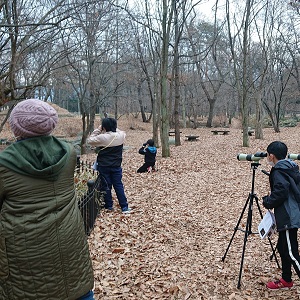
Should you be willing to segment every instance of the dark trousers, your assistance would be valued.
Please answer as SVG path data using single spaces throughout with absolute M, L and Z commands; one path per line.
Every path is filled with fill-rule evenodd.
M 149 167 L 155 168 L 153 167 L 155 167 L 155 163 L 144 163 L 137 171 L 137 173 L 140 173 L 147 172 Z
M 282 277 L 285 281 L 290 282 L 292 281 L 292 275 L 291 266 L 293 266 L 300 279 L 300 258 L 298 250 L 298 246 L 297 233 L 298 229 L 296 228 L 285 230 L 286 231 L 280 231 L 279 234 L 277 248 L 281 258 L 282 264 Z
M 94 300 L 94 295 L 93 291 L 89 291 L 88 293 L 77 299 L 78 300 Z
M 128 208 L 127 198 L 126 198 L 122 181 L 122 168 L 120 167 L 102 167 L 98 166 L 98 170 L 100 174 L 102 183 L 101 185 L 104 189 L 105 193 L 104 198 L 105 204 L 105 208 L 112 208 L 113 206 L 112 193 L 111 194 L 112 187 L 113 187 L 116 193 L 118 200 L 120 206 L 122 210 Z

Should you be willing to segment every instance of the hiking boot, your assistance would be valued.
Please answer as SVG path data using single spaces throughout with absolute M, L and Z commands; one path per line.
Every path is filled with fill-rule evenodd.
M 278 280 L 273 282 L 268 282 L 266 286 L 268 286 L 266 287 L 272 290 L 284 289 L 288 289 L 293 287 L 293 281 L 289 282 L 288 282 L 281 278 L 281 279 Z

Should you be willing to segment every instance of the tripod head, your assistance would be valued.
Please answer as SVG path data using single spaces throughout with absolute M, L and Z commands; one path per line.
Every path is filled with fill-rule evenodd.
M 255 169 L 256 170 L 261 164 L 258 162 L 252 162 L 251 165 L 251 169 Z

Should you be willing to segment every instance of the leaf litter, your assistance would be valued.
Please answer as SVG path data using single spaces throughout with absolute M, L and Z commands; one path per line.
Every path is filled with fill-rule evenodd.
M 151 135 L 151 125 L 147 130 L 127 130 L 126 144 L 129 148 L 124 151 L 123 164 L 123 181 L 129 204 L 134 210 L 128 217 L 121 214 L 114 194 L 115 211 L 111 213 L 101 211 L 96 223 L 96 227 L 89 239 L 91 253 L 95 268 L 95 299 L 183 299 L 211 300 L 232 299 L 300 299 L 299 279 L 294 273 L 295 289 L 273 292 L 266 290 L 265 285 L 267 281 L 280 277 L 281 273 L 274 260 L 270 261 L 271 247 L 268 241 L 262 241 L 257 234 L 257 227 L 260 220 L 260 215 L 254 198 L 252 225 L 252 233 L 247 240 L 241 278 L 241 288 L 237 289 L 244 238 L 242 230 L 234 231 L 250 193 L 253 173 L 250 162 L 237 161 L 237 153 L 254 153 L 258 151 L 264 151 L 269 143 L 275 140 L 285 141 L 292 153 L 300 151 L 297 141 L 300 128 L 282 128 L 281 133 L 274 133 L 272 129 L 264 129 L 264 139 L 260 140 L 250 137 L 250 148 L 241 147 L 242 138 L 240 129 L 230 129 L 229 135 L 212 135 L 211 130 L 207 128 L 194 129 L 192 133 L 200 136 L 200 141 L 192 142 L 181 139 L 181 147 L 170 146 L 171 154 L 169 158 L 161 158 L 161 148 L 158 148 L 157 166 L 158 171 L 153 173 L 137 174 L 136 170 L 143 162 L 143 157 L 138 154 L 138 149 Z M 260 199 L 269 191 L 268 178 L 261 170 L 269 170 L 266 159 L 261 159 L 261 164 L 255 172 L 255 192 L 260 208 L 265 212 Z M 248 205 L 239 225 L 239 229 L 245 229 L 248 210 Z M 224 261 L 222 261 L 226 250 L 234 233 L 234 237 Z M 182 137 L 190 133 L 191 129 L 182 129 Z M 90 154 L 88 159 L 94 159 L 96 155 Z M 275 247 L 277 236 L 271 241 Z
M 158 148 L 157 165 L 158 172 L 141 174 L 135 173 L 144 161 L 138 150 L 145 141 L 152 137 L 151 125 L 126 118 L 118 119 L 119 127 L 127 132 L 123 163 L 123 182 L 130 207 L 135 211 L 129 215 L 121 214 L 114 194 L 115 211 L 108 213 L 102 210 L 97 219 L 96 225 L 89 239 L 90 250 L 93 262 L 95 279 L 95 298 L 103 300 L 117 299 L 132 300 L 150 299 L 191 300 L 212 300 L 233 299 L 238 300 L 267 299 L 271 298 L 281 300 L 300 299 L 300 280 L 293 271 L 294 288 L 290 290 L 271 292 L 265 288 L 266 281 L 280 278 L 281 273 L 274 260 L 270 261 L 271 249 L 268 241 L 262 241 L 256 233 L 260 217 L 256 202 L 253 207 L 252 232 L 247 240 L 241 278 L 241 289 L 237 288 L 245 233 L 240 230 L 234 231 L 250 193 L 253 173 L 250 162 L 239 162 L 236 157 L 238 153 L 253 153 L 266 150 L 267 145 L 274 140 L 281 140 L 288 145 L 289 153 L 300 153 L 299 140 L 300 127 L 282 128 L 280 133 L 276 133 L 270 128 L 264 129 L 264 140 L 258 140 L 253 136 L 249 137 L 250 147 L 242 147 L 242 138 L 241 129 L 230 128 L 229 135 L 213 135 L 210 128 L 181 129 L 181 145 L 177 147 L 170 145 L 170 158 L 161 158 L 161 148 Z M 261 159 L 259 168 L 255 172 L 255 194 L 263 214 L 265 210 L 261 203 L 261 198 L 269 192 L 268 177 L 261 170 L 270 171 L 266 159 Z M 54 134 L 64 136 L 67 128 L 72 128 L 72 134 L 80 131 L 80 118 L 69 117 L 61 120 Z M 191 134 L 200 136 L 199 141 L 193 142 L 186 141 L 184 137 Z M 245 230 L 248 206 L 238 227 Z M 94 161 L 97 154 L 91 153 L 82 157 L 89 161 Z M 235 231 L 235 234 L 224 261 L 222 259 Z M 5 138 L 11 138 L 11 132 L 6 131 L 1 133 Z M 277 235 L 271 240 L 275 247 Z

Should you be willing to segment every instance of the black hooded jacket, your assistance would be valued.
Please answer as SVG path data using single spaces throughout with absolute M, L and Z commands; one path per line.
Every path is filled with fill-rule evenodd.
M 284 159 L 277 162 L 275 166 L 271 170 L 269 178 L 271 191 L 270 195 L 263 197 L 263 205 L 268 209 L 273 209 L 274 207 L 274 212 L 276 220 L 277 230 L 280 231 L 293 228 L 300 228 L 300 192 L 299 188 L 300 182 L 300 177 L 299 168 L 297 164 L 291 160 Z
M 149 146 L 147 147 L 143 146 L 143 147 L 139 149 L 139 154 L 144 155 L 144 159 L 145 163 L 152 164 L 156 162 L 156 160 L 157 148 L 154 146 Z

